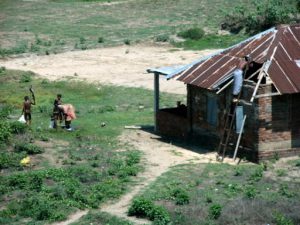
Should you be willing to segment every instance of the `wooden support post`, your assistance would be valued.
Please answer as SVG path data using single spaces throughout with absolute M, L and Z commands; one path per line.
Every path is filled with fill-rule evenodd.
M 237 153 L 239 147 L 242 134 L 244 129 L 245 121 L 247 116 L 245 115 L 242 122 L 240 132 L 239 130 L 239 134 L 235 149 L 233 157 L 234 162 L 235 161 Z
M 250 102 L 253 102 L 259 87 L 262 80 L 264 76 L 264 69 L 263 69 L 265 64 L 264 64 L 262 69 L 261 69 L 259 74 L 258 77 L 258 81 L 256 85 L 255 89 L 252 96 L 250 100 Z
M 157 128 L 157 113 L 159 110 L 159 73 L 154 73 L 154 125 L 155 123 L 154 127 L 154 131 L 156 132 L 158 131 Z

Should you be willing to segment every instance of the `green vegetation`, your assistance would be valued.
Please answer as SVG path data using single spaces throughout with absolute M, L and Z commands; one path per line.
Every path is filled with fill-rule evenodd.
M 187 30 L 179 32 L 178 35 L 178 36 L 186 39 L 197 40 L 201 39 L 204 35 L 205 34 L 204 30 L 200 28 L 194 27 L 195 28 L 191 28 Z
M 156 225 L 165 225 L 169 224 L 170 220 L 169 215 L 167 211 L 164 207 L 156 205 L 150 200 L 142 197 L 134 198 L 133 202 L 128 211 L 128 215 L 130 216 L 134 216 L 144 218 L 146 218 L 152 221 Z
M 214 34 L 220 29 L 220 25 L 224 17 L 220 10 L 226 11 L 234 6 L 248 4 L 241 0 L 207 0 L 200 2 L 193 0 L 160 0 L 151 1 L 147 0 L 131 1 L 118 1 L 114 4 L 114 0 L 109 1 L 101 0 L 90 1 L 80 0 L 57 0 L 35 1 L 11 0 L 2 0 L 0 3 L 0 13 L 2 15 L 0 22 L 1 31 L 0 38 L 0 57 L 2 56 L 32 52 L 39 54 L 55 54 L 59 52 L 77 49 L 81 50 L 116 45 L 124 44 L 126 40 L 130 40 L 130 44 L 134 44 L 138 42 L 153 41 L 153 40 L 164 41 L 166 38 L 193 27 L 201 27 L 210 34 Z M 218 48 L 217 45 L 212 48 Z M 106 4 L 109 2 L 113 4 Z
M 106 213 L 98 212 L 94 211 L 96 212 L 90 212 L 85 216 L 78 221 L 79 222 L 72 223 L 72 225 L 80 225 L 93 224 L 97 224 L 114 225 L 133 225 L 132 223 L 123 219 L 112 216 Z
M 220 35 L 208 34 L 198 40 L 195 40 L 189 39 L 183 42 L 180 42 L 174 43 L 175 46 L 185 48 L 183 49 L 189 50 L 187 49 L 194 50 L 215 49 L 221 49 L 226 48 L 238 43 L 243 40 L 247 38 L 248 36 L 240 34 L 238 35 Z
M 285 0 L 287 1 L 275 0 L 264 1 L 256 0 L 251 0 L 250 3 L 251 10 L 249 10 L 249 6 L 242 5 L 236 6 L 233 10 L 226 14 L 226 17 L 223 26 L 230 29 L 233 32 L 238 32 L 243 29 L 245 29 L 247 33 L 256 33 L 262 31 L 279 24 L 287 24 L 296 21 L 297 17 L 297 9 L 295 0 Z
M 142 211 L 147 209 L 149 204 L 159 205 L 167 209 L 170 216 L 171 224 L 185 225 L 198 224 L 243 224 L 247 225 L 258 224 L 296 224 L 300 221 L 300 217 L 298 213 L 300 198 L 298 190 L 300 187 L 299 177 L 295 180 L 291 178 L 287 183 L 286 179 L 288 174 L 282 178 L 277 176 L 277 169 L 270 167 L 267 171 L 265 165 L 245 165 L 233 166 L 225 164 L 188 164 L 174 167 L 168 172 L 162 175 L 158 180 L 145 190 L 137 199 L 147 199 L 146 204 L 139 204 Z M 177 194 L 173 193 L 185 193 L 189 200 L 182 204 L 178 204 Z M 287 162 L 291 167 L 289 170 L 296 169 L 295 160 L 290 161 L 293 163 Z
M 7 70 L 2 69 L 0 77 L 0 89 L 1 93 L 0 102 L 0 173 L 0 224 L 42 224 L 66 219 L 68 215 L 78 209 L 97 208 L 103 203 L 110 199 L 117 198 L 124 193 L 134 177 L 143 169 L 140 163 L 141 153 L 126 143 L 120 143 L 118 137 L 123 130 L 124 125 L 133 124 L 145 126 L 152 126 L 153 122 L 152 101 L 152 91 L 140 89 L 87 84 L 82 82 L 69 81 L 50 82 L 38 79 L 32 74 L 28 72 Z M 64 103 L 71 103 L 75 106 L 78 119 L 71 123 L 75 129 L 72 133 L 61 128 L 55 129 L 48 129 L 54 99 L 57 93 L 62 93 Z M 31 128 L 16 121 L 20 114 L 24 95 L 28 95 L 28 88 L 33 85 L 38 104 L 33 108 Z M 176 104 L 178 98 L 182 101 L 182 96 L 162 94 L 162 105 Z M 118 219 L 109 217 L 104 214 L 95 214 L 96 218 L 101 217 L 105 223 L 118 224 Z M 151 219 L 158 220 L 161 208 L 154 209 Z M 30 81 L 22 82 L 24 74 L 30 74 Z M 143 111 L 139 110 L 140 105 L 144 106 Z M 103 122 L 107 126 L 100 126 Z

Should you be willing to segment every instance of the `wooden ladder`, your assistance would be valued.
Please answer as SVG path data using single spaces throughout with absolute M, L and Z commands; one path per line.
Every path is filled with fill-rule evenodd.
M 238 96 L 236 102 L 232 102 L 231 105 L 227 111 L 227 112 L 224 129 L 220 142 L 218 148 L 218 153 L 217 158 L 219 161 L 223 161 L 224 159 L 227 147 L 230 140 L 231 135 L 236 114 L 236 109 L 240 99 L 241 94 L 241 90 Z

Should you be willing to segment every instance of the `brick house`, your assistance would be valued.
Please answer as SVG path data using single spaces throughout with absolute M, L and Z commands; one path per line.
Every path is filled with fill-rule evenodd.
M 200 140 L 205 144 L 217 146 L 224 131 L 225 118 L 232 100 L 232 74 L 241 58 L 247 55 L 252 58 L 252 66 L 245 72 L 241 96 L 235 120 L 235 129 L 238 130 L 245 115 L 247 116 L 243 130 L 241 142 L 242 147 L 237 154 L 249 156 L 254 162 L 276 156 L 281 157 L 300 154 L 300 24 L 286 26 L 281 26 L 267 30 L 229 48 L 185 66 L 168 73 L 157 70 L 151 70 L 155 75 L 164 74 L 169 78 L 176 79 L 183 82 L 187 85 L 187 100 L 186 105 L 178 104 L 176 108 L 164 109 L 156 109 L 156 127 L 158 132 L 162 134 L 186 138 L 192 136 Z

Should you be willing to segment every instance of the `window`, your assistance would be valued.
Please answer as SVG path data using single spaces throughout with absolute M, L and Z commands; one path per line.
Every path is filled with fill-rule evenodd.
M 207 122 L 211 125 L 215 127 L 217 126 L 217 110 L 218 112 L 217 103 L 217 98 L 213 96 L 207 96 Z

